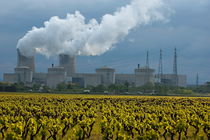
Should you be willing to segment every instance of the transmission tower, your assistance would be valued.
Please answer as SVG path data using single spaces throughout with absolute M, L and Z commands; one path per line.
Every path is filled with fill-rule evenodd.
M 148 70 L 149 66 L 149 51 L 147 51 L 146 62 L 146 67 Z
M 173 68 L 173 72 L 174 80 L 173 78 L 174 84 L 174 86 L 177 87 L 178 85 L 178 79 L 177 66 L 177 51 L 175 47 L 174 54 L 174 59 Z
M 160 48 L 160 56 L 159 60 L 158 73 L 158 81 L 157 79 L 158 83 L 161 83 L 162 81 L 161 82 L 163 74 L 163 70 L 162 57 L 162 51 Z
M 145 84 L 147 84 L 149 81 L 149 51 L 147 51 L 146 60 L 145 72 L 144 83 Z
M 199 74 L 197 72 L 196 79 L 196 88 L 198 88 L 199 84 Z

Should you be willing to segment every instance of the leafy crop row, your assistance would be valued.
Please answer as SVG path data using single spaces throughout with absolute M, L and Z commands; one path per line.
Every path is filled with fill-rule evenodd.
M 61 139 L 76 139 L 80 140 L 87 139 L 110 139 L 123 140 L 134 139 L 143 140 L 149 139 L 153 140 L 158 139 L 167 139 L 171 140 L 178 139 L 210 139 L 210 98 L 191 98 L 161 97 L 113 96 L 89 96 L 53 95 L 5 95 L 0 95 L 0 139 L 28 139 L 32 140 L 37 139 L 45 140 L 50 139 L 54 140 Z

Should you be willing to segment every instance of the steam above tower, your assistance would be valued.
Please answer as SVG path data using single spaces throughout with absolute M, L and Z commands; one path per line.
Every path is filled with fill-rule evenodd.
M 130 33 L 134 29 L 139 26 L 143 26 L 158 21 L 167 22 L 170 15 L 171 11 L 165 3 L 161 0 L 132 0 L 131 3 L 119 8 L 112 14 L 106 14 L 101 17 L 101 21 L 97 21 L 96 19 L 92 19 L 87 22 L 86 18 L 78 11 L 72 14 L 67 14 L 66 18 L 62 19 L 56 16 L 52 17 L 47 21 L 44 22 L 44 26 L 40 28 L 34 27 L 29 31 L 20 39 L 18 40 L 17 47 L 23 55 L 28 56 L 32 56 L 37 53 L 44 55 L 48 57 L 57 55 L 65 53 L 72 56 L 81 55 L 89 56 L 90 55 L 100 55 L 110 50 L 120 41 Z

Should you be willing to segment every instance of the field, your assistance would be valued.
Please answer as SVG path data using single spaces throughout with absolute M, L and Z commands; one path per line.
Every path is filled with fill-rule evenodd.
M 11 139 L 50 140 L 64 139 L 80 140 L 87 139 L 92 140 L 109 139 L 124 140 L 135 139 L 140 140 L 149 139 L 153 140 L 158 139 L 162 140 L 166 139 L 170 140 L 177 139 L 210 139 L 210 97 L 166 97 L 144 96 L 119 96 L 97 95 L 87 95 L 41 94 L 24 94 L 0 93 L 0 139 Z

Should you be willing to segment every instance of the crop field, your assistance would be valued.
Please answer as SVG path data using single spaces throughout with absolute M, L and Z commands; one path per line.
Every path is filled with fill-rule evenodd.
M 97 95 L 82 95 L 48 94 L 24 94 L 19 93 L 15 94 L 11 93 L 0 93 L 0 139 L 6 139 L 10 140 L 14 139 L 39 140 L 61 140 L 59 139 L 81 140 L 85 139 L 92 140 L 110 140 L 108 139 L 123 140 L 172 140 L 195 139 L 206 140 L 210 139 L 210 97 L 169 97 L 147 96 L 131 96 Z

